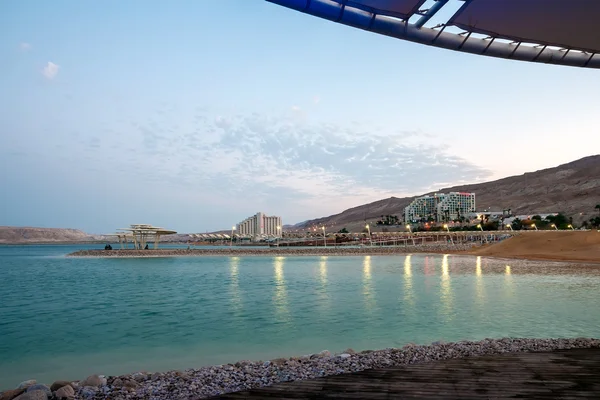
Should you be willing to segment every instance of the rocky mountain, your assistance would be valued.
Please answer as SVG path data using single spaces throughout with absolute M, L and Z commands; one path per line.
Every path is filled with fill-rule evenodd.
M 16 244 L 39 243 L 68 243 L 87 242 L 100 241 L 104 239 L 101 235 L 90 235 L 80 230 L 74 229 L 47 228 L 25 227 L 18 227 L 0 226 L 0 244 Z
M 440 192 L 463 191 L 476 193 L 476 204 L 478 210 L 488 209 L 493 211 L 512 210 L 513 214 L 560 212 L 573 217 L 576 224 L 599 213 L 593 208 L 600 203 L 600 155 L 594 155 L 556 167 L 523 174 L 485 183 L 458 186 L 442 189 Z M 405 208 L 415 197 L 398 198 L 393 197 L 352 208 L 331 216 L 306 221 L 295 225 L 291 230 L 301 230 L 325 225 L 330 232 L 345 228 L 351 231 L 360 231 L 366 220 L 372 226 L 381 215 L 396 215 L 401 217 Z

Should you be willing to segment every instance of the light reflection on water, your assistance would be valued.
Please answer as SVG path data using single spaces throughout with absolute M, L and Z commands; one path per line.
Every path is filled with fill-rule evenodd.
M 146 259 L 56 259 L 44 257 L 42 248 L 32 257 L 27 248 L 3 250 L 0 246 L 0 274 L 4 283 L 0 312 L 0 390 L 32 377 L 48 383 L 56 379 L 80 379 L 93 373 L 117 374 L 143 370 L 178 369 L 231 362 L 241 359 L 265 359 L 304 354 L 323 350 L 338 351 L 351 347 L 356 350 L 401 346 L 407 343 L 480 339 L 488 337 L 563 337 L 600 336 L 600 309 L 597 304 L 600 287 L 600 267 L 541 262 L 510 261 L 462 256 L 423 255 L 380 257 L 213 257 Z M 10 251 L 10 257 L 2 257 L 2 251 Z
M 284 265 L 285 257 L 275 257 L 273 262 L 274 266 L 275 281 L 274 296 L 274 302 L 276 313 L 275 317 L 277 321 L 286 323 L 290 322 L 291 317 L 289 312 L 287 294 L 286 284 L 284 276 Z

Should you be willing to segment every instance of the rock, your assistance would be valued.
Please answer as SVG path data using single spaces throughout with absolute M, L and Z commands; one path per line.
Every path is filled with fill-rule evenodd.
M 356 352 L 351 348 L 349 348 L 345 350 L 344 353 L 352 355 L 352 354 L 356 354 Z
M 139 383 L 134 380 L 129 379 L 129 380 L 124 380 L 122 386 L 126 388 L 135 389 L 139 387 L 140 385 Z
M 26 389 L 30 386 L 34 385 L 38 382 L 35 380 L 29 380 L 21 382 L 18 386 L 18 389 Z
M 352 355 L 345 353 L 343 353 L 339 355 L 340 358 L 345 359 L 352 357 L 350 356 Z
M 29 386 L 26 390 L 26 392 L 41 391 L 45 392 L 46 393 L 46 397 L 49 398 L 52 396 L 52 393 L 49 387 L 43 384 L 34 384 L 36 385 Z
M 331 352 L 327 350 L 324 350 L 320 352 L 317 354 L 321 357 L 329 357 L 331 356 Z
M 68 384 L 61 387 L 56 391 L 55 392 L 55 397 L 58 399 L 70 399 L 74 397 L 75 393 L 74 389 Z
M 133 374 L 132 373 L 131 378 L 138 382 L 142 382 L 146 380 L 147 379 L 147 375 L 145 373 L 141 372 L 137 372 Z
M 10 390 L 0 393 L 0 400 L 12 400 L 25 392 L 25 389 L 13 389 L 15 390 Z
M 106 379 L 99 377 L 101 376 L 95 375 L 91 375 L 86 378 L 82 383 L 81 381 L 81 386 L 99 387 L 106 383 Z
M 48 396 L 46 392 L 42 390 L 35 390 L 30 392 L 26 392 L 15 398 L 14 400 L 48 400 Z
M 65 386 L 70 385 L 70 382 L 68 381 L 55 381 L 50 387 L 51 392 L 55 392 L 59 389 Z
M 95 397 L 95 396 L 98 391 L 98 387 L 94 386 L 84 386 L 84 387 L 80 389 L 78 393 L 80 397 L 84 398 L 85 399 L 89 399 Z

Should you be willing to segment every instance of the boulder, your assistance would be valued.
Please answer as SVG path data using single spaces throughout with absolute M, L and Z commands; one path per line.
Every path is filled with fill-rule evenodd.
M 11 390 L 5 391 L 0 393 L 0 400 L 12 400 L 25 392 L 25 389 L 13 389 L 15 390 Z
M 106 383 L 106 380 L 97 375 L 91 375 L 86 378 L 80 385 L 84 387 L 87 386 L 95 387 L 99 387 Z
M 55 392 L 59 389 L 65 386 L 70 385 L 70 382 L 68 381 L 55 381 L 50 387 L 51 392 Z
M 26 391 L 27 392 L 32 392 L 37 390 L 44 391 L 46 394 L 48 398 L 52 396 L 52 393 L 49 387 L 43 384 L 34 384 L 36 385 L 29 386 Z
M 75 393 L 74 389 L 68 384 L 61 387 L 54 393 L 56 398 L 60 400 L 66 399 L 70 399 L 74 397 Z
M 38 382 L 35 380 L 29 380 L 21 382 L 18 386 L 18 389 L 26 389 L 30 386 L 34 385 Z
M 15 398 L 14 400 L 48 400 L 48 396 L 46 392 L 42 390 L 33 390 L 35 391 L 26 392 Z

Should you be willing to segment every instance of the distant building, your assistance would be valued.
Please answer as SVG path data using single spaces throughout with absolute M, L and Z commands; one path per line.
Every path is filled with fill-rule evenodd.
M 237 233 L 242 236 L 250 236 L 254 237 L 265 236 L 281 237 L 282 229 L 282 222 L 281 217 L 275 216 L 268 216 L 261 212 L 260 212 L 248 218 L 236 225 Z
M 431 195 L 422 196 L 415 199 L 405 208 L 405 222 L 415 222 L 431 220 L 438 222 L 445 222 L 455 220 L 461 217 L 466 217 L 475 212 L 475 193 L 459 192 L 452 192 L 448 193 L 438 193 Z

